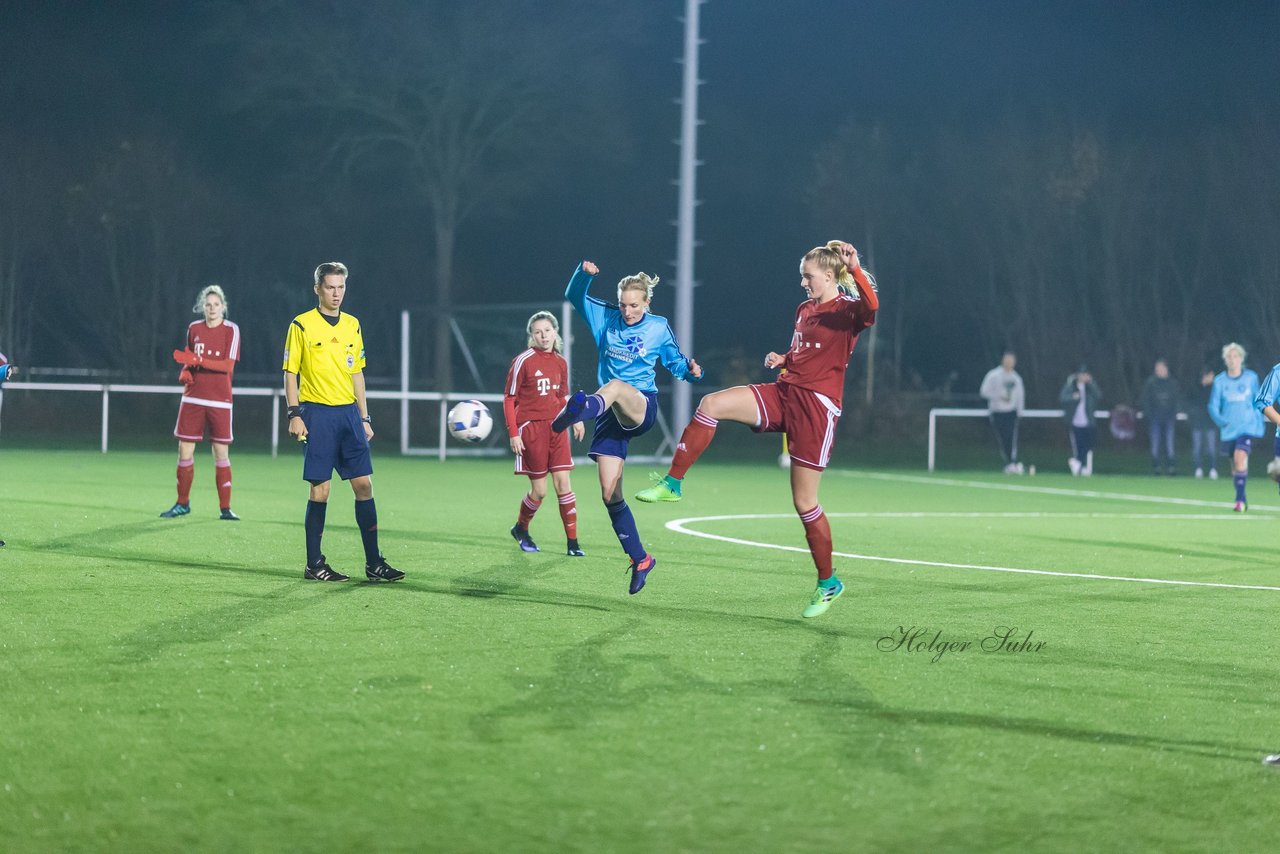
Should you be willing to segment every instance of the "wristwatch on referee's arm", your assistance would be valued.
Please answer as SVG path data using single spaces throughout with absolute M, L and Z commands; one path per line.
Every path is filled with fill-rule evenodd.
M 370 416 L 366 415 L 361 417 L 361 421 L 368 424 L 372 425 L 372 420 Z

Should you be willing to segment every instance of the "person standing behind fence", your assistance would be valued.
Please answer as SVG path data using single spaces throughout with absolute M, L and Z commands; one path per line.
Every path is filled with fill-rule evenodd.
M 1085 365 L 1081 364 L 1076 372 L 1069 376 L 1060 393 L 1059 400 L 1064 410 L 1064 418 L 1069 426 L 1072 445 L 1072 457 L 1067 460 L 1072 476 L 1091 476 L 1093 472 L 1093 451 L 1096 441 L 1096 427 L 1094 414 L 1101 400 L 1101 392 Z
M 1200 372 L 1200 383 L 1194 388 L 1187 408 L 1188 422 L 1191 430 L 1192 446 L 1191 458 L 1195 478 L 1204 478 L 1206 467 L 1209 479 L 1216 480 L 1218 476 L 1216 461 L 1220 452 L 1216 425 L 1209 413 L 1208 409 L 1214 378 L 1214 371 L 1206 365 Z
M 1167 362 L 1161 358 L 1155 362 L 1152 375 L 1146 379 L 1140 397 L 1139 406 L 1148 423 L 1153 475 L 1159 475 L 1163 472 L 1170 476 L 1176 475 L 1174 448 L 1174 430 L 1178 411 L 1181 407 L 1181 395 L 1177 380 L 1170 376 Z
M 1246 489 L 1249 457 L 1253 440 L 1263 437 L 1265 429 L 1263 416 L 1255 407 L 1255 401 L 1261 388 L 1255 371 L 1243 367 L 1247 353 L 1241 345 L 1231 342 L 1222 349 L 1222 357 L 1227 369 L 1214 378 L 1208 410 L 1219 429 L 1223 452 L 1231 457 L 1235 497 L 1234 512 L 1247 512 Z
M 1016 354 L 1009 349 L 1003 353 L 1000 365 L 992 369 L 985 375 L 980 388 L 980 395 L 988 401 L 989 419 L 995 433 L 1005 466 L 1004 474 L 1022 474 L 1024 470 L 1022 463 L 1017 460 L 1018 448 L 1017 444 L 1019 421 L 1025 405 L 1025 391 L 1022 378 L 1014 369 L 1016 365 Z
M 306 550 L 305 581 L 344 582 L 350 579 L 327 564 L 321 545 L 333 471 L 350 482 L 355 498 L 355 517 L 365 553 L 367 579 L 374 581 L 399 581 L 406 575 L 388 564 L 378 546 L 378 520 L 371 479 L 372 467 L 369 443 L 374 434 L 367 406 L 364 370 L 366 359 L 360 324 L 354 317 L 341 311 L 347 284 L 348 270 L 341 262 L 325 262 L 314 271 L 314 291 L 318 298 L 318 307 L 295 317 L 289 326 L 284 351 L 283 369 L 289 433 L 306 446 L 302 478 L 311 484 L 304 523 Z
M 223 289 L 214 283 L 200 290 L 192 310 L 204 318 L 189 323 L 184 350 L 173 350 L 174 361 L 183 366 L 178 377 L 184 388 L 173 435 L 178 439 L 177 494 L 174 506 L 159 515 L 164 518 L 176 518 L 190 513 L 190 491 L 194 476 L 194 450 L 197 443 L 203 441 L 206 429 L 209 433 L 221 520 L 239 521 L 230 504 L 232 479 L 228 448 L 233 440 L 232 419 L 232 378 L 236 362 L 240 359 L 240 330 L 236 324 L 226 319 L 228 306 Z
M 577 540 L 576 497 L 572 490 L 570 472 L 574 467 L 568 434 L 551 430 L 551 422 L 568 399 L 568 365 L 561 353 L 562 345 L 555 316 L 547 311 L 538 311 L 529 318 L 526 327 L 528 347 L 513 360 L 506 379 L 503 406 L 511 450 L 515 456 L 515 474 L 529 477 L 530 489 L 521 502 L 516 523 L 509 531 L 524 552 L 540 552 L 530 535 L 529 527 L 547 492 L 547 477 L 550 472 L 566 537 L 566 555 L 572 557 L 585 556 Z M 579 422 L 572 425 L 573 438 L 581 442 L 585 433 L 584 424 Z

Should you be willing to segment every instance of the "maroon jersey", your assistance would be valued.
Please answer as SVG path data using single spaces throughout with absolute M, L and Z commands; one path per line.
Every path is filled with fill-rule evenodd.
M 567 361 L 554 351 L 545 351 L 529 348 L 518 355 L 513 361 L 508 373 L 504 391 L 504 409 L 509 437 L 516 437 L 520 424 L 525 422 L 551 420 L 560 412 L 568 395 Z
M 184 394 L 188 401 L 194 403 L 215 403 L 230 404 L 232 400 L 232 376 L 234 365 L 240 358 L 240 331 L 235 323 L 225 320 L 219 325 L 211 328 L 202 319 L 189 324 L 187 339 L 187 348 L 204 359 L 225 363 L 227 370 L 218 370 L 206 365 L 192 366 L 190 370 L 195 379 L 194 383 L 186 387 Z
M 791 347 L 785 358 L 785 372 L 779 376 L 778 382 L 787 383 L 825 395 L 840 407 L 847 366 L 860 332 L 874 323 L 878 301 L 874 291 L 867 291 L 860 300 L 842 294 L 822 305 L 811 299 L 803 302 L 797 309 L 795 327 Z

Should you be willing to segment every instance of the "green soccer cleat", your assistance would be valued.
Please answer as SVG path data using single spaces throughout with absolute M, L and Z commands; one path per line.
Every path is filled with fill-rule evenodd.
M 635 498 L 640 501 L 648 503 L 667 502 L 678 502 L 682 499 L 681 486 L 681 481 L 669 476 L 663 476 L 652 472 L 649 476 L 654 485 L 635 494 Z
M 823 587 L 820 583 L 815 590 L 808 605 L 801 614 L 805 618 L 810 618 L 818 616 L 826 612 L 833 601 L 843 593 L 844 585 L 837 578 L 835 585 L 831 587 Z

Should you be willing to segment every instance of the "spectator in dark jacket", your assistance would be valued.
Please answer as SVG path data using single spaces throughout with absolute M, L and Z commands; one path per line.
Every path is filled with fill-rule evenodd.
M 1153 476 L 1164 472 L 1171 476 L 1176 474 L 1174 450 L 1174 429 L 1177 415 L 1182 403 L 1178 383 L 1170 374 L 1167 363 L 1164 359 L 1158 359 L 1154 365 L 1153 374 L 1146 379 L 1140 397 L 1139 406 L 1148 424 Z

